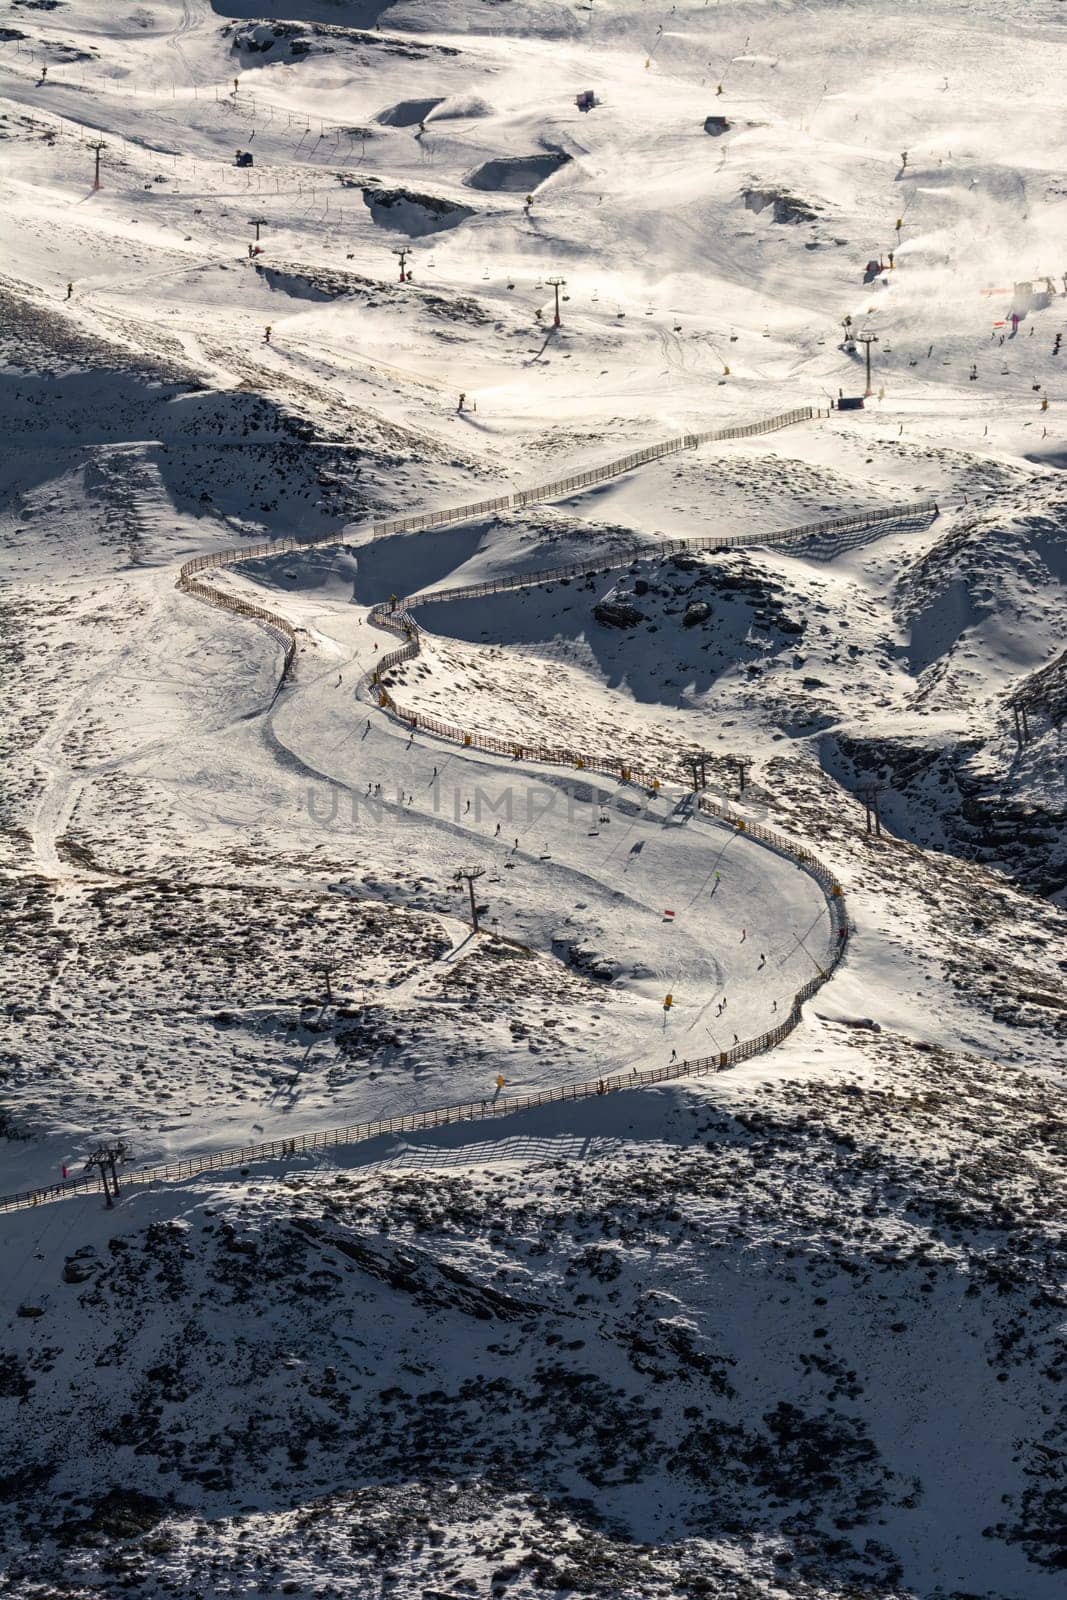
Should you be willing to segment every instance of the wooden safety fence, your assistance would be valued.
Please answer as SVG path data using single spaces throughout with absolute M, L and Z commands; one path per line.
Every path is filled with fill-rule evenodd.
M 706 795 L 699 796 L 698 811 L 789 857 L 818 882 L 828 901 L 832 940 L 824 967 L 796 992 L 789 1013 L 774 1027 L 723 1051 L 657 1068 L 637 1069 L 525 1094 L 473 1101 L 187 1157 L 124 1174 L 125 1187 L 165 1182 L 392 1136 L 512 1115 L 525 1110 L 722 1071 L 777 1045 L 799 1024 L 802 1005 L 826 981 L 843 954 L 849 933 L 843 893 L 831 870 L 810 851 L 784 835 L 736 815 Z M 502 738 L 469 730 L 398 705 L 384 681 L 392 667 L 419 654 L 419 630 L 411 606 L 475 596 L 630 565 L 634 554 L 616 562 L 598 561 L 454 589 L 432 591 L 371 610 L 372 622 L 404 637 L 404 643 L 384 656 L 365 681 L 381 708 L 409 726 L 466 747 L 526 760 L 598 772 L 655 793 L 661 779 L 619 758 Z M 284 643 L 287 668 L 297 645 L 291 625 L 273 613 L 195 581 L 196 572 L 304 546 L 294 541 L 277 541 L 197 558 L 183 566 L 178 582 L 184 591 L 234 613 L 265 622 Z M 775 534 L 674 541 L 650 547 L 643 556 L 745 544 L 772 544 L 937 512 L 935 502 L 923 501 L 820 522 Z M 742 428 L 691 436 L 643 451 L 595 472 L 607 477 L 658 456 L 713 438 L 742 437 L 805 420 L 816 414 L 809 409 Z M 16 1210 L 100 1190 L 98 1174 L 0 1197 L 0 1212 Z M 432 516 L 460 521 L 498 506 L 527 503 L 602 479 L 584 474 L 546 486 L 495 502 L 483 502 Z M 399 519 L 405 529 L 443 525 L 437 520 Z M 376 536 L 401 530 L 395 522 L 375 525 Z M 336 537 L 313 542 L 324 545 L 337 544 Z

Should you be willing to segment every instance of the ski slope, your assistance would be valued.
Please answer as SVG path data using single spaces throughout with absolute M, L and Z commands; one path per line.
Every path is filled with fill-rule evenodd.
M 640 1 L 162 0 L 121 13 L 99 0 L 14 3 L 0 31 L 0 423 L 4 980 L 0 1051 L 0 1189 L 72 1196 L 4 1216 L 0 1408 L 14 1447 L 0 1534 L 10 1592 L 353 1595 L 748 1593 L 756 1600 L 1051 1600 L 1061 1576 L 1058 1338 L 1067 805 L 1062 739 L 1065 618 L 1063 24 L 1059 0 Z M 109 1139 L 129 1148 L 117 1209 L 63 1187 Z M 683 756 L 707 751 L 710 815 L 695 808 Z M 830 409 L 866 386 L 852 331 L 876 336 L 864 410 Z M 753 435 L 746 424 L 811 408 L 818 421 Z M 461 869 L 474 868 L 484 933 L 473 939 Z M 883 833 L 866 832 L 863 796 L 876 790 Z

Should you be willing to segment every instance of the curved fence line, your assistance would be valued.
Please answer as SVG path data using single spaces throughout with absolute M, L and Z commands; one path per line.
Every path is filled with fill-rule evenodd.
M 618 476 L 656 459 L 710 442 L 763 435 L 800 422 L 830 415 L 828 411 L 804 407 L 750 424 L 677 436 L 589 470 L 537 486 L 461 505 L 406 517 L 391 518 L 371 524 L 368 531 L 372 539 L 447 526 L 503 511 L 540 503 Z M 335 533 L 315 540 L 282 539 L 214 552 L 191 559 L 181 567 L 176 587 L 207 603 L 266 624 L 284 646 L 283 678 L 287 675 L 295 658 L 296 640 L 294 629 L 284 617 L 194 579 L 199 572 L 275 555 L 344 543 L 344 538 Z
M 825 966 L 796 992 L 789 1013 L 773 1028 L 720 1052 L 658 1068 L 637 1069 L 522 1095 L 481 1100 L 338 1127 L 182 1159 L 124 1175 L 125 1186 L 181 1180 L 201 1174 L 406 1133 L 508 1116 L 525 1110 L 724 1070 L 779 1044 L 800 1023 L 802 1005 L 826 981 L 843 954 L 849 932 L 843 893 L 831 870 L 812 853 L 784 835 L 735 815 L 703 794 L 698 799 L 699 811 L 792 859 L 819 883 L 826 897 L 831 921 L 831 946 Z M 604 570 L 603 557 L 596 563 L 497 580 L 453 591 L 435 591 L 371 610 L 372 622 L 405 636 L 405 642 L 383 658 L 368 679 L 382 708 L 408 725 L 467 747 L 596 772 L 657 791 L 660 779 L 615 758 L 505 740 L 460 728 L 399 706 L 384 684 L 384 677 L 393 666 L 419 655 L 419 627 L 408 606 L 487 593 L 503 588 L 529 587 L 548 579 Z M 671 547 L 657 545 L 642 554 L 753 543 L 777 543 L 818 533 L 875 524 L 936 510 L 934 501 L 833 519 L 770 536 L 751 535 L 673 542 Z M 263 609 L 194 581 L 192 572 L 254 556 L 250 549 L 200 559 L 183 567 L 178 584 L 187 592 L 233 612 L 263 621 L 283 639 L 289 663 L 297 641 L 290 624 Z M 0 1213 L 102 1190 L 99 1176 L 86 1177 L 0 1197 Z M 267 544 L 261 553 L 276 552 L 278 544 Z M 752 431 L 770 431 L 763 424 Z M 336 538 L 315 543 L 335 544 Z
M 709 551 L 713 553 L 735 548 L 762 546 L 779 547 L 827 533 L 843 533 L 938 512 L 937 501 L 925 500 L 845 515 L 766 534 L 758 533 L 688 538 L 661 541 L 637 546 L 627 553 L 601 555 L 595 560 L 488 580 L 476 584 L 424 591 L 405 599 L 401 604 L 408 606 L 480 597 L 487 594 L 622 569 L 638 561 L 690 552 Z
M 831 870 L 811 852 L 776 831 L 737 816 L 702 794 L 698 800 L 699 811 L 792 859 L 820 884 L 828 903 L 831 925 L 831 946 L 825 966 L 796 992 L 789 1013 L 773 1028 L 722 1051 L 658 1068 L 636 1069 L 526 1094 L 462 1103 L 242 1146 L 145 1168 L 123 1176 L 126 1187 L 185 1179 L 202 1174 L 401 1134 L 512 1115 L 524 1110 L 721 1071 L 759 1054 L 781 1042 L 800 1023 L 802 1005 L 826 981 L 843 954 L 849 933 L 843 893 Z M 471 748 L 603 773 L 655 792 L 661 787 L 659 778 L 615 759 L 544 746 L 520 744 L 456 727 L 398 706 L 381 679 L 391 666 L 419 655 L 419 628 L 404 606 L 374 608 L 370 617 L 377 625 L 409 635 L 402 646 L 385 656 L 368 682 L 373 685 L 380 706 L 406 724 Z M 25 1209 L 42 1203 L 101 1190 L 100 1177 L 91 1176 L 0 1197 L 0 1212 Z M 450 597 L 438 592 L 436 600 Z

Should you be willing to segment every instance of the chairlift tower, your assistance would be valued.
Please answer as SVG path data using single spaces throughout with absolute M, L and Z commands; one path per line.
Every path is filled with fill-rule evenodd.
M 398 246 L 393 248 L 392 253 L 398 257 L 400 272 L 399 281 L 404 284 L 409 280 L 406 268 L 406 261 L 412 252 L 410 246 Z
M 125 1140 L 103 1141 L 87 1158 L 85 1169 L 87 1174 L 95 1167 L 99 1172 L 107 1209 L 112 1208 L 119 1191 L 119 1184 L 117 1174 L 117 1164 L 129 1158 L 129 1146 Z
M 864 331 L 854 335 L 857 342 L 861 343 L 865 346 L 866 376 L 865 398 L 872 395 L 871 373 L 871 346 L 874 342 L 878 342 L 878 336 L 872 332 Z
M 885 786 L 883 783 L 869 782 L 860 787 L 859 793 L 865 804 L 865 811 L 866 833 L 881 838 L 881 827 L 879 805 L 879 797 Z
M 457 884 L 466 881 L 468 889 L 473 932 L 477 934 L 480 930 L 478 917 L 479 909 L 476 903 L 474 888 L 474 883 L 484 874 L 486 869 L 482 867 L 459 868 L 454 875 L 454 880 Z
M 687 767 L 692 778 L 692 786 L 695 793 L 707 788 L 707 766 L 711 757 L 710 753 L 702 750 L 684 751 L 681 756 L 682 763 Z
M 101 187 L 100 175 L 101 153 L 107 146 L 106 141 L 98 140 L 89 143 L 88 148 L 94 152 L 95 160 L 93 190 L 98 192 Z

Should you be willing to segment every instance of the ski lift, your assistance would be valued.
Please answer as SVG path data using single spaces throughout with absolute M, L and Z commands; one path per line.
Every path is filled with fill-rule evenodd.
M 487 266 L 483 272 L 483 280 L 488 280 L 490 276 Z
M 1006 363 L 1002 365 L 1001 371 L 1001 375 L 1010 375 L 1010 370 Z
M 433 267 L 435 264 L 435 256 L 431 253 L 427 261 L 426 265 L 429 267 Z
M 649 305 L 646 310 L 646 316 L 650 316 L 654 315 L 654 307 L 651 305 Z
M 617 310 L 616 314 L 617 318 L 624 318 L 626 314 L 624 310 L 620 306 Z
M 599 299 L 598 292 L 595 288 L 591 297 L 591 303 L 597 304 Z

